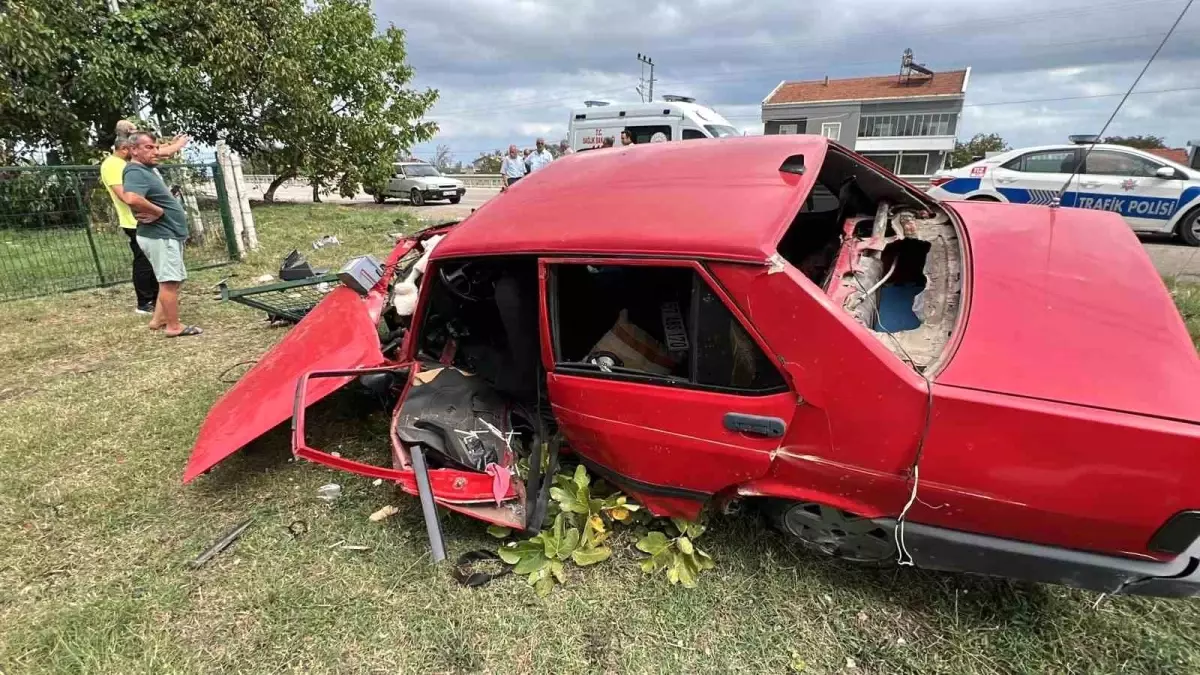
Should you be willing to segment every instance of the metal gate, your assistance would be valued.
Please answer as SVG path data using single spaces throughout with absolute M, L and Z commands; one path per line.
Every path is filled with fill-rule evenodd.
M 99 179 L 99 166 L 0 166 L 0 301 L 110 285 L 130 281 L 132 257 L 128 237 L 119 225 L 109 195 Z M 187 211 L 190 235 L 185 248 L 185 258 L 189 269 L 199 269 L 227 263 L 237 257 L 228 193 L 218 166 L 214 164 L 159 164 L 159 171 Z

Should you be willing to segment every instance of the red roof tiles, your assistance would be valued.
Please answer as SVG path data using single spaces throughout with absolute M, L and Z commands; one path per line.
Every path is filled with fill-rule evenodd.
M 932 77 L 915 74 L 910 78 L 901 78 L 897 75 L 793 82 L 784 82 L 763 102 L 767 105 L 776 104 L 802 103 L 920 97 L 962 95 L 969 69 L 952 71 L 938 72 Z

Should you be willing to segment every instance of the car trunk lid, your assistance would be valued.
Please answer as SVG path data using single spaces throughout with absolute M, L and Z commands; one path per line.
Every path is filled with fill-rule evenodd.
M 963 202 L 949 205 L 963 219 L 970 248 L 970 296 L 964 333 L 952 360 L 937 378 L 937 383 L 1200 423 L 1200 360 L 1168 292 L 1140 242 L 1117 215 L 1078 209 Z

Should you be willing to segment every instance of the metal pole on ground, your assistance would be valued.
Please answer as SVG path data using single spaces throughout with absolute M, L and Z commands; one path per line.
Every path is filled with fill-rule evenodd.
M 446 559 L 445 547 L 438 514 L 429 481 L 428 470 L 423 451 L 418 445 L 413 445 L 410 449 L 414 471 L 416 475 L 419 497 L 430 543 L 432 562 L 437 563 Z

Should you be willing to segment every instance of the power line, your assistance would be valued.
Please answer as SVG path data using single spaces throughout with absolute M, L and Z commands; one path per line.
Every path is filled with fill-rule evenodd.
M 1188 0 L 1186 4 L 1159 44 L 1112 113 L 1093 142 L 1088 147 L 1080 161 L 1076 165 L 1073 171 L 1055 199 L 1056 206 L 1071 182 L 1096 145 L 1133 91 L 1158 55 L 1193 4 L 1194 0 Z

